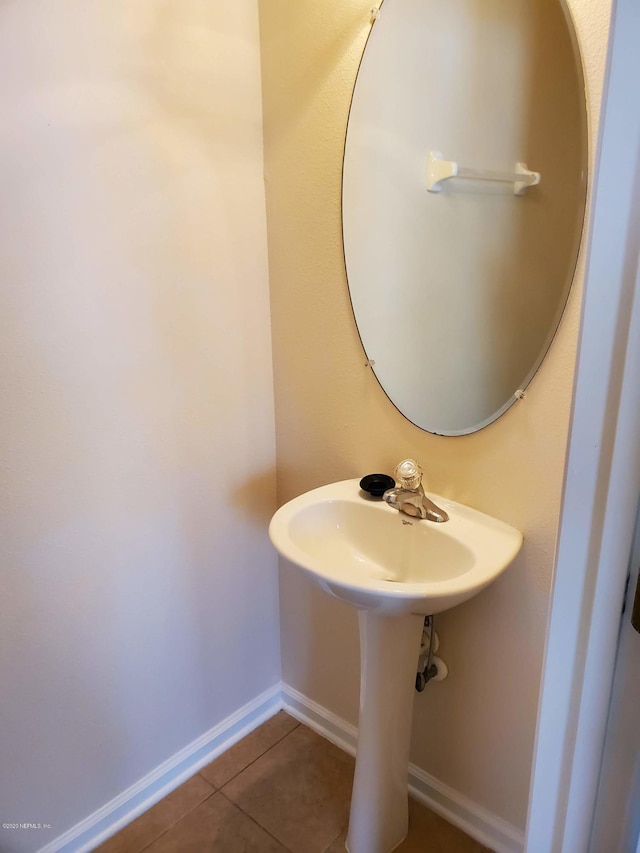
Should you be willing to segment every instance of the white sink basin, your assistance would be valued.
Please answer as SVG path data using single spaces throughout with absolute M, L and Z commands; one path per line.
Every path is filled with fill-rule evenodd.
M 360 491 L 357 479 L 331 484 L 306 493 L 284 505 L 273 517 L 269 531 L 272 542 L 282 555 L 314 577 L 326 591 L 360 608 L 391 614 L 435 614 L 459 604 L 477 594 L 505 570 L 520 550 L 523 536 L 518 530 L 487 515 L 437 495 L 428 496 L 449 514 L 449 521 L 440 523 L 408 517 L 380 500 L 371 499 Z
M 318 488 L 290 501 L 277 511 L 270 524 L 270 537 L 279 553 L 313 577 L 324 590 L 358 608 L 361 652 L 361 694 L 357 753 L 347 844 L 349 853 L 389 853 L 401 843 L 408 829 L 407 781 L 415 676 L 425 615 L 432 615 L 468 600 L 496 579 L 513 560 L 523 543 L 520 531 L 477 511 L 434 494 L 428 496 L 449 514 L 449 521 L 441 523 L 412 518 L 360 491 L 358 480 L 353 479 Z

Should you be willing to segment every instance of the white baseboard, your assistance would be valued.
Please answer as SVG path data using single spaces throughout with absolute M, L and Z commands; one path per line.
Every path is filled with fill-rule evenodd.
M 137 817 L 282 708 L 351 755 L 356 755 L 357 728 L 287 685 L 283 683 L 270 688 L 170 758 L 142 779 L 68 831 L 40 849 L 37 853 L 88 853 Z M 409 766 L 409 791 L 417 799 L 477 840 L 498 853 L 524 853 L 524 833 L 414 765 Z
M 282 689 L 283 708 L 291 715 L 351 755 L 355 757 L 357 741 L 357 727 L 352 725 L 283 682 Z
M 409 791 L 413 796 L 479 842 L 497 853 L 523 853 L 525 849 L 525 836 L 524 832 L 445 784 L 418 767 L 410 764 L 409 771 Z
M 37 853 L 87 853 L 103 842 L 176 788 L 207 764 L 265 721 L 282 708 L 281 685 L 277 684 L 257 697 L 181 750 L 115 798 L 65 833 L 40 849 Z
M 481 843 L 497 853 L 523 853 L 525 846 L 525 833 L 428 774 L 420 768 L 411 764 L 409 768 L 409 792 L 417 799 Z M 290 714 L 350 754 L 355 756 L 357 740 L 357 728 L 311 700 L 283 682 L 282 687 L 283 708 Z

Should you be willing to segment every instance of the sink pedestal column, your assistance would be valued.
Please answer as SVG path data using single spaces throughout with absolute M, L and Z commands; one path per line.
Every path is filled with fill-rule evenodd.
M 408 832 L 408 766 L 415 681 L 424 617 L 413 615 L 379 615 L 375 611 L 359 610 L 361 666 L 360 711 L 356 762 L 347 845 L 348 853 L 389 853 L 403 841 Z

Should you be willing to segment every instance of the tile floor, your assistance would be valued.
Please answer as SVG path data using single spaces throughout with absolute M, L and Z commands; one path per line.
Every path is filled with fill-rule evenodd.
M 344 853 L 354 762 L 351 757 L 285 713 L 281 711 L 98 848 L 99 853 L 249 853 Z M 410 833 L 398 850 L 404 853 L 480 853 L 488 850 L 417 802 L 410 801 Z

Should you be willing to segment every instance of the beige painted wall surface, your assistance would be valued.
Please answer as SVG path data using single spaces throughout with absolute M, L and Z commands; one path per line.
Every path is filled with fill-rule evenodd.
M 84 818 L 279 680 L 277 562 L 265 530 L 275 502 L 273 405 L 264 195 L 258 17 L 256 0 L 162 0 L 17 0 L 0 5 L 0 288 L 0 414 L 1 446 L 0 673 L 3 694 L 0 733 L 0 799 L 3 820 L 51 823 L 51 831 L 0 831 L 0 848 L 7 853 L 33 851 Z
M 523 553 L 501 579 L 478 598 L 440 617 L 441 654 L 450 666 L 450 678 L 416 696 L 411 760 L 446 784 L 520 828 L 524 828 L 541 667 L 559 514 L 581 294 L 582 264 L 559 332 L 525 399 L 493 425 L 469 437 L 444 438 L 425 433 L 410 424 L 392 406 L 367 367 L 352 315 L 343 265 L 340 212 L 341 160 L 350 95 L 369 24 L 370 3 L 363 0 L 260 0 L 268 228 L 274 350 L 279 503 L 320 484 L 379 470 L 391 472 L 399 459 L 413 454 L 425 469 L 428 488 L 497 516 L 524 531 Z M 359 655 L 355 612 L 318 592 L 286 565 L 281 567 L 281 635 L 284 681 L 353 724 L 357 718 Z M 571 0 L 581 38 L 591 107 L 591 142 L 595 142 L 607 36 L 610 0 Z

